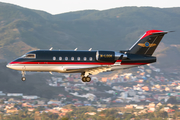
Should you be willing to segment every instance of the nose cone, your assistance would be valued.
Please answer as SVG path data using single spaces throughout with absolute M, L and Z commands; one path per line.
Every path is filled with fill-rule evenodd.
M 15 69 L 15 64 L 17 63 L 13 62 L 11 62 L 7 64 L 6 67 L 11 69 Z
M 13 68 L 13 64 L 12 63 L 14 62 L 11 62 L 7 64 L 6 67 L 9 68 L 13 69 L 12 66 Z
M 9 68 L 10 68 L 10 64 L 7 64 L 6 67 Z

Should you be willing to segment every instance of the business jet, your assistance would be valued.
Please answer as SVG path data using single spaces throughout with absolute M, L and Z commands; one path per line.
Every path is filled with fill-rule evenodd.
M 40 72 L 45 72 L 74 73 L 81 73 L 82 81 L 85 82 L 90 82 L 92 78 L 88 76 L 93 75 L 95 75 L 102 72 L 111 71 L 122 69 L 125 69 L 138 66 L 156 62 L 156 57 L 152 56 L 152 55 L 163 37 L 166 34 L 171 31 L 151 30 L 149 30 L 128 50 L 116 52 L 114 51 L 103 51 L 99 50 L 93 51 L 91 49 L 86 51 L 80 51 L 76 49 L 73 51 L 55 50 L 49 49 L 51 50 L 37 50 L 29 52 L 20 57 L 13 61 L 8 64 L 7 63 L 7 67 L 12 69 L 21 71 L 22 73 L 22 81 L 26 80 L 25 76 L 25 72 L 27 71 Z

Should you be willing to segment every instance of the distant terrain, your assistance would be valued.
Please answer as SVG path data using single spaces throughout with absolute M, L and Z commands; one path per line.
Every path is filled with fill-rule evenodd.
M 106 10 L 101 11 L 95 10 L 89 10 L 65 13 L 63 14 L 52 15 L 43 11 L 33 10 L 10 4 L 0 3 L 0 61 L 9 61 L 14 59 L 17 57 L 22 55 L 28 51 L 38 49 L 49 49 L 51 46 L 55 49 L 68 49 L 72 50 L 77 47 L 80 50 L 88 50 L 89 48 L 105 50 L 115 50 L 117 51 L 130 48 L 143 33 L 148 30 L 153 29 L 157 29 L 170 31 L 172 30 L 177 32 L 170 33 L 165 36 L 160 46 L 154 55 L 158 55 L 158 60 L 156 64 L 162 67 L 167 68 L 174 69 L 179 67 L 180 43 L 179 39 L 180 25 L 180 8 L 166 8 L 140 7 L 127 7 L 117 8 Z

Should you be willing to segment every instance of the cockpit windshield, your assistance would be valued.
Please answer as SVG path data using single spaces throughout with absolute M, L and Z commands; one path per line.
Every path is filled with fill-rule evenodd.
M 26 54 L 21 57 L 22 58 L 36 58 L 36 54 Z

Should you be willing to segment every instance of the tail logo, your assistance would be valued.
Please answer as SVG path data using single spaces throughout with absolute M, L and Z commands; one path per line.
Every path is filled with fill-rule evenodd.
M 156 46 L 155 42 L 154 44 L 150 44 L 149 42 L 144 42 L 146 43 L 138 43 L 139 46 L 144 47 L 152 47 Z

